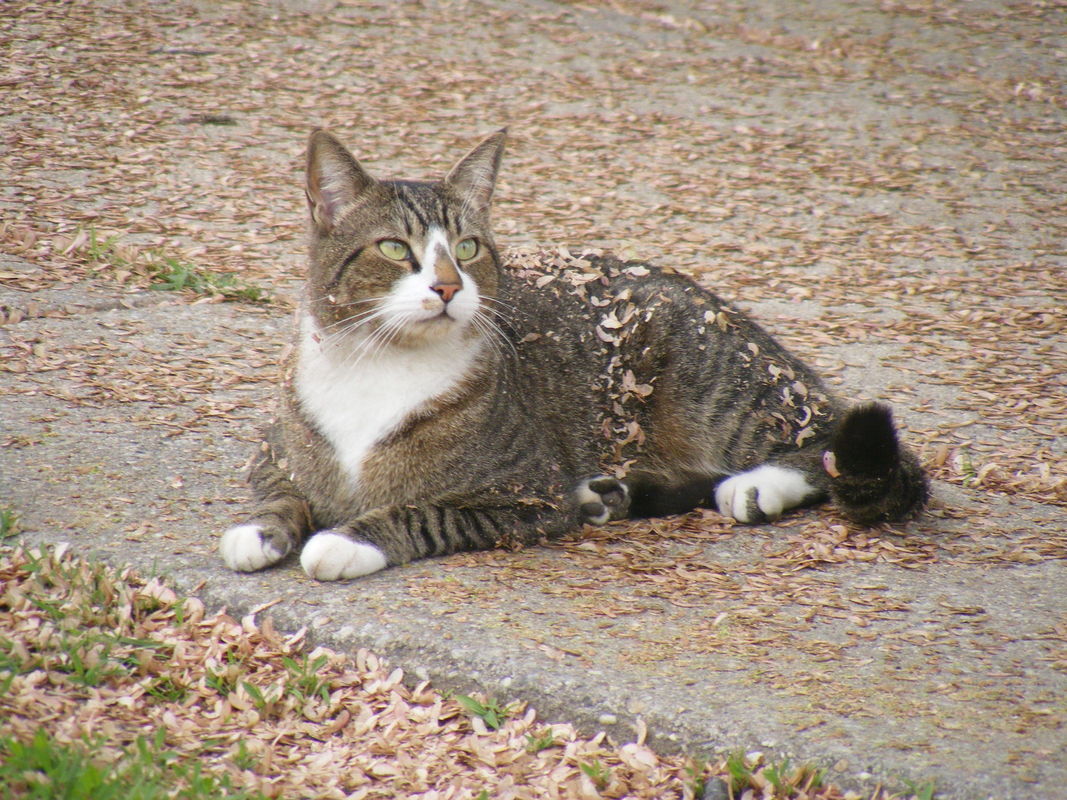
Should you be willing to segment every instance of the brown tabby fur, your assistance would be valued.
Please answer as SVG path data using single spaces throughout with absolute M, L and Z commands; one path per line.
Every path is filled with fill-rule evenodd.
M 927 484 L 914 456 L 898 444 L 887 408 L 869 405 L 849 411 L 807 367 L 753 322 L 680 273 L 590 252 L 572 255 L 567 250 L 499 256 L 489 224 L 489 205 L 505 138 L 502 131 L 481 142 L 440 183 L 378 182 L 329 134 L 317 130 L 309 141 L 307 190 L 311 212 L 310 262 L 303 312 L 324 330 L 341 330 L 367 299 L 384 297 L 406 273 L 375 246 L 385 237 L 406 241 L 419 253 L 432 228 L 444 229 L 450 243 L 473 237 L 480 252 L 461 269 L 476 281 L 481 298 L 477 321 L 458 334 L 457 348 L 484 339 L 482 348 L 454 387 L 417 409 L 372 446 L 362 463 L 357 486 L 339 463 L 335 448 L 311 418 L 295 387 L 302 351 L 298 343 L 284 372 L 280 411 L 250 473 L 259 501 L 250 518 L 279 557 L 295 549 L 311 533 L 327 529 L 380 548 L 390 565 L 458 550 L 527 543 L 566 532 L 607 509 L 611 516 L 664 514 L 713 503 L 714 488 L 725 477 L 769 463 L 802 472 L 811 488 L 803 503 L 833 497 L 848 515 L 864 523 L 909 517 L 926 502 Z M 377 353 L 411 351 L 446 336 L 447 322 L 397 330 Z M 593 496 L 574 493 L 581 481 L 594 477 Z M 754 522 L 764 518 L 752 496 L 748 507 Z

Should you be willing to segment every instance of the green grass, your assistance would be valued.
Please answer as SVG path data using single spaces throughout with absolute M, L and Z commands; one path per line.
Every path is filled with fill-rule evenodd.
M 469 696 L 457 694 L 454 697 L 459 704 L 473 716 L 481 718 L 489 729 L 497 730 L 502 726 L 512 711 L 510 706 L 501 707 L 494 698 L 487 698 L 484 704 Z
M 152 682 L 145 691 L 158 701 L 166 703 L 179 703 L 184 700 L 188 692 L 187 687 L 175 682 L 171 677 L 167 676 Z
M 156 596 L 136 589 L 105 566 L 70 560 L 49 549 L 26 553 L 18 586 L 8 595 L 0 585 L 0 596 L 9 601 L 28 604 L 41 622 L 29 646 L 0 629 L 0 696 L 5 696 L 19 676 L 41 671 L 50 675 L 50 687 L 87 698 L 105 686 L 143 680 L 146 694 L 161 703 L 182 703 L 190 689 L 159 670 L 172 656 L 175 645 L 136 635 L 140 625 L 166 606 Z M 122 740 L 85 737 L 63 742 L 43 727 L 16 735 L 0 731 L 0 800 L 114 800 L 199 799 L 232 798 L 256 800 L 264 795 L 234 789 L 229 776 L 204 774 L 205 762 L 201 755 L 204 741 L 193 754 L 168 745 L 166 729 Z
M 276 685 L 272 685 L 262 689 L 247 681 L 241 681 L 240 685 L 251 698 L 258 712 L 264 717 L 269 717 L 281 712 L 281 701 L 284 694 L 284 689 Z
M 749 788 L 760 790 L 762 786 L 769 785 L 774 800 L 789 800 L 802 794 L 817 790 L 824 785 L 825 770 L 809 765 L 793 767 L 788 758 L 761 766 L 762 758 L 758 756 L 754 761 L 742 753 L 736 753 L 729 756 L 726 763 L 729 780 L 730 789 L 734 796 L 739 796 Z
M 698 757 L 693 757 L 685 768 L 685 772 L 689 777 L 690 781 L 690 785 L 695 798 L 701 798 L 704 794 L 706 787 L 706 779 L 707 763 L 705 759 Z
M 264 795 L 234 789 L 226 775 L 220 779 L 202 774 L 199 762 L 194 759 L 184 760 L 166 749 L 165 729 L 159 728 L 152 737 L 139 737 L 123 751 L 118 759 L 110 763 L 94 759 L 89 752 L 101 749 L 102 742 L 62 743 L 40 728 L 29 742 L 21 742 L 9 736 L 0 736 L 0 799 L 9 800 L 161 800 L 165 798 L 177 800 L 260 800 Z
M 527 744 L 526 747 L 527 752 L 534 754 L 543 750 L 557 746 L 558 743 L 552 728 L 548 728 L 539 735 L 529 734 L 526 735 Z
M 748 765 L 743 753 L 733 753 L 727 759 L 726 765 L 730 780 L 730 788 L 732 793 L 737 794 L 752 785 L 753 771 Z
M 16 511 L 10 506 L 0 506 L 0 539 L 3 539 L 15 536 L 20 532 L 19 523 L 19 517 Z
M 220 296 L 226 299 L 258 303 L 270 302 L 271 298 L 269 291 L 241 279 L 230 273 L 217 273 L 205 270 L 151 248 L 136 251 L 118 245 L 119 236 L 101 239 L 95 229 L 89 229 L 83 251 L 90 261 L 120 271 L 145 275 L 151 281 L 150 288 L 163 291 L 187 291 L 206 296 Z
M 253 754 L 250 753 L 244 740 L 238 740 L 236 752 L 232 756 L 233 763 L 240 769 L 254 771 L 260 763 L 260 759 Z
M 313 659 L 305 653 L 302 660 L 298 661 L 290 657 L 283 657 L 282 662 L 289 674 L 286 689 L 287 694 L 300 701 L 305 701 L 316 697 L 325 702 L 329 700 L 329 683 L 317 674 L 328 664 L 328 657 L 323 653 Z
M 602 790 L 607 787 L 611 780 L 611 771 L 601 763 L 599 759 L 595 758 L 592 761 L 579 763 L 579 766 L 581 770 L 593 783 L 598 790 Z
M 935 796 L 936 786 L 934 781 L 930 781 L 921 783 L 916 783 L 906 780 L 904 782 L 911 796 L 915 800 L 934 800 Z
M 964 486 L 970 486 L 977 480 L 978 470 L 974 464 L 971 452 L 968 448 L 964 447 L 959 449 L 959 470 L 962 476 L 962 482 Z M 921 797 L 920 800 L 926 800 Z
M 239 712 L 255 707 L 261 718 L 303 712 L 318 721 L 319 702 L 330 702 L 329 653 L 277 654 L 271 671 L 235 641 L 220 644 L 195 672 L 168 670 L 177 645 L 155 639 L 153 631 L 169 628 L 171 616 L 186 615 L 184 604 L 131 573 L 72 559 L 62 547 L 28 552 L 18 547 L 18 570 L 9 572 L 10 584 L 0 583 L 0 601 L 38 623 L 0 631 L 0 707 L 9 692 L 26 694 L 29 684 L 19 678 L 33 672 L 48 673 L 50 689 L 81 700 L 99 695 L 102 687 L 141 687 L 150 705 L 203 704 L 209 709 L 227 697 Z M 184 728 L 147 728 L 139 715 L 123 732 L 117 728 L 106 740 L 93 734 L 61 741 L 39 722 L 25 718 L 22 727 L 0 726 L 0 800 L 85 798 L 149 800 L 234 797 L 256 799 L 262 796 L 233 788 L 249 778 L 234 770 L 261 771 L 269 752 L 262 739 L 246 739 L 243 731 L 217 736 L 190 735 Z M 725 763 L 730 795 L 738 799 L 747 792 L 764 800 L 788 800 L 822 795 L 824 771 L 805 766 L 793 766 L 788 759 L 767 762 L 760 754 L 735 753 Z M 601 751 L 599 759 L 591 752 L 570 765 L 605 794 L 625 784 L 626 773 Z M 464 711 L 483 720 L 487 728 L 500 729 L 521 705 L 453 695 Z M 879 800 L 936 800 L 933 781 L 906 782 L 900 793 L 878 792 Z M 704 761 L 692 759 L 681 778 L 696 798 L 702 796 L 712 773 Z M 552 727 L 540 726 L 526 735 L 526 752 L 537 753 L 561 745 Z M 207 725 L 203 733 L 220 733 Z
M 131 621 L 114 610 L 115 591 L 103 568 L 52 562 L 43 557 L 30 559 L 24 567 L 33 575 L 42 593 L 26 594 L 26 600 L 38 608 L 53 625 L 47 640 L 35 651 L 18 653 L 9 640 L 0 635 L 0 689 L 9 686 L 15 675 L 28 673 L 39 669 L 67 676 L 73 684 L 84 687 L 97 687 L 115 678 L 132 674 L 150 659 L 168 657 L 172 645 L 126 635 Z M 141 604 L 140 612 L 146 615 L 153 611 Z M 54 592 L 48 597 L 43 595 L 46 591 Z

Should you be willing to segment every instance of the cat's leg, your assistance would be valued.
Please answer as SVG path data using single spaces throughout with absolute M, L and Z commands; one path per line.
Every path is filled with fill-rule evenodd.
M 253 513 L 244 523 L 229 528 L 222 537 L 219 547 L 224 563 L 233 570 L 244 572 L 256 571 L 274 565 L 292 551 L 311 529 L 311 517 L 308 503 L 288 478 L 273 462 L 267 453 L 259 454 L 248 477 L 259 498 Z
M 774 455 L 765 463 L 724 480 L 715 490 L 715 502 L 719 511 L 744 523 L 776 519 L 784 511 L 831 498 L 842 512 L 852 520 L 867 525 L 883 521 L 903 521 L 920 512 L 929 498 L 929 484 L 917 457 L 900 443 L 890 409 L 876 402 L 852 407 L 843 413 L 831 431 L 819 435 L 803 448 Z
M 583 521 L 595 525 L 629 517 L 646 518 L 686 513 L 698 507 L 706 507 L 714 503 L 715 489 L 726 476 L 695 473 L 681 473 L 667 477 L 653 473 L 635 472 L 620 480 L 607 475 L 599 475 L 580 482 L 575 492 L 575 499 L 579 506 Z
M 659 474 L 636 472 L 626 478 L 632 499 L 630 512 L 633 517 L 655 517 L 686 513 L 698 507 L 705 507 L 711 504 L 716 486 L 723 479 L 723 475 L 682 472 L 667 477 Z
M 777 467 L 781 472 L 776 475 L 769 465 L 763 465 L 761 473 L 754 470 L 733 477 L 741 479 L 728 483 L 730 476 L 719 474 L 681 473 L 667 477 L 650 473 L 636 472 L 621 480 L 602 475 L 587 479 L 579 483 L 574 495 L 584 522 L 596 525 L 624 518 L 646 518 L 683 514 L 699 507 L 716 507 L 723 513 L 745 522 L 776 518 L 784 510 L 813 501 L 824 494 L 822 489 L 808 490 L 798 485 L 798 491 L 789 491 L 789 478 L 804 479 L 806 472 L 785 466 Z M 716 490 L 725 483 L 727 487 L 721 503 Z M 734 514 L 735 494 L 739 507 Z M 754 506 L 748 508 L 750 497 Z
M 564 509 L 540 503 L 541 509 L 525 505 L 520 513 L 513 508 L 487 507 L 456 507 L 447 505 L 397 506 L 376 509 L 347 524 L 316 533 L 308 540 L 301 554 L 301 564 L 310 577 L 320 580 L 332 580 L 361 577 L 385 568 L 425 557 L 440 556 L 466 550 L 489 549 L 508 542 L 528 543 L 545 534 L 559 533 L 576 524 L 578 520 Z
M 643 475 L 632 476 L 622 481 L 609 476 L 597 476 L 581 482 L 574 494 L 582 514 L 582 521 L 596 525 L 629 517 L 654 517 L 685 513 L 695 508 L 714 505 L 720 513 L 747 524 L 777 519 L 784 511 L 826 499 L 825 487 L 807 471 L 788 465 L 764 464 L 735 476 L 707 475 L 680 476 L 669 482 Z

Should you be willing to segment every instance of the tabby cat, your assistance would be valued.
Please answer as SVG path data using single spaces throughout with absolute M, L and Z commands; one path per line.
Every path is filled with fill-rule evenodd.
M 625 517 L 665 515 L 707 505 L 744 524 L 772 520 L 788 509 L 832 498 L 848 517 L 862 523 L 908 518 L 922 508 L 928 483 L 914 455 L 899 444 L 889 409 L 875 403 L 847 409 L 811 371 L 747 317 L 675 271 L 595 253 L 541 252 L 500 257 L 489 226 L 490 203 L 506 137 L 503 130 L 484 139 L 439 182 L 379 181 L 370 176 L 336 138 L 318 129 L 308 143 L 306 191 L 310 209 L 310 270 L 291 357 L 284 370 L 280 411 L 253 463 L 250 479 L 259 501 L 249 519 L 224 533 L 220 550 L 229 568 L 247 572 L 270 566 L 300 546 L 303 569 L 316 580 L 353 578 L 411 560 L 471 549 L 520 544 Z

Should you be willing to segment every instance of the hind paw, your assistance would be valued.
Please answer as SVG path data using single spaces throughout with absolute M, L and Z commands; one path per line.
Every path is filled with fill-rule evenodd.
M 715 490 L 716 507 L 720 513 L 743 523 L 754 523 L 777 519 L 784 511 L 801 505 L 817 494 L 816 488 L 812 486 L 802 472 L 792 469 L 770 465 L 763 465 L 722 481 Z
M 573 494 L 581 512 L 583 522 L 598 525 L 611 521 L 625 518 L 629 515 L 630 495 L 627 485 L 615 478 L 603 474 L 581 481 Z

